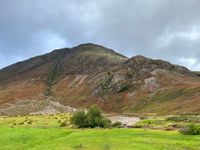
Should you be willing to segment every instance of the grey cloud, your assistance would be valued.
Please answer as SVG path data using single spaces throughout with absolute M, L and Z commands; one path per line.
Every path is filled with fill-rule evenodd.
M 40 0 L 31 1 L 23 0 L 2 0 L 0 3 L 0 63 L 0 67 L 2 67 L 19 60 L 50 51 L 55 48 L 62 47 L 71 47 L 81 43 L 90 42 L 101 44 L 114 49 L 128 56 L 139 54 L 149 57 L 165 59 L 175 63 L 185 65 L 193 69 L 200 69 L 200 20 L 199 16 L 200 12 L 199 8 L 200 4 L 200 0 L 178 0 L 174 1 L 164 0 L 104 0 L 50 0 L 46 1 Z M 5 57 L 9 58 L 9 61 L 3 58 Z

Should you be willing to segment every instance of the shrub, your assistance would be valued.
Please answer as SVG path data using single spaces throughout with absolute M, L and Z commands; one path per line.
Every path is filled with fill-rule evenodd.
M 198 125 L 192 124 L 190 125 L 185 128 L 179 131 L 183 134 L 190 135 L 200 135 L 200 126 Z
M 34 121 L 31 120 L 27 121 L 27 124 L 32 124 L 32 122 Z
M 71 123 L 79 127 L 80 128 L 86 127 L 85 126 L 85 118 L 86 120 L 85 112 L 83 111 L 77 111 L 79 112 L 75 112 L 72 117 L 71 119 Z
M 25 122 L 21 122 L 17 125 L 23 125 L 24 123 Z
M 66 122 L 61 122 L 60 127 L 64 127 L 68 125 L 67 124 Z
M 110 123 L 110 120 L 106 118 L 103 117 L 100 109 L 96 106 L 91 106 L 86 114 L 84 111 L 79 111 L 74 113 L 71 119 L 71 123 L 75 125 L 80 128 L 91 128 L 100 127 L 104 128 L 109 127 Z
M 100 121 L 99 127 L 105 128 L 109 128 L 111 125 L 111 121 L 107 118 L 102 118 Z
M 149 119 L 148 124 L 150 125 L 152 123 Z
M 116 123 L 115 121 L 112 125 L 112 127 L 118 127 L 118 128 L 122 126 L 122 123 L 118 121 Z
M 104 122 L 103 117 L 101 113 L 101 110 L 96 106 L 91 106 L 89 110 L 85 116 L 85 126 L 88 127 L 92 128 L 97 127 L 102 127 L 104 126 Z

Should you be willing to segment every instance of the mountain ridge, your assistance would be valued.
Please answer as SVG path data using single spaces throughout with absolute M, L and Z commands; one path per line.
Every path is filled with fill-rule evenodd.
M 80 107 L 87 107 L 93 104 L 99 105 L 105 112 L 142 113 L 169 113 L 193 113 L 200 112 L 199 106 L 200 104 L 199 100 L 200 96 L 198 92 L 200 85 L 199 76 L 183 66 L 175 65 L 169 62 L 157 59 L 157 60 L 152 59 L 139 55 L 129 58 L 103 46 L 90 43 L 82 44 L 72 48 L 67 48 L 57 49 L 49 53 L 34 57 L 24 61 L 13 64 L 0 70 L 0 114 L 27 114 L 41 111 L 50 105 L 50 101 L 54 101 L 58 102 L 62 105 L 79 108 Z M 197 105 L 191 107 L 191 101 Z M 30 108 L 27 111 L 24 107 Z M 23 107 L 24 111 L 20 111 Z M 187 100 L 188 98 L 193 100 Z M 35 106 L 32 106 L 33 102 Z

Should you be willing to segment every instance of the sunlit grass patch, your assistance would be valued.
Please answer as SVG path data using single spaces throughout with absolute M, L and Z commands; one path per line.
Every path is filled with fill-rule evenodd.
M 171 131 L 172 132 L 165 131 L 161 131 L 137 129 L 87 129 L 83 130 L 77 129 L 62 129 L 58 128 L 54 129 L 49 129 L 27 128 L 1 128 L 0 131 L 1 136 L 0 139 L 1 150 L 14 149 L 24 150 L 29 149 L 40 150 L 44 149 L 55 150 L 71 150 L 75 149 L 92 150 L 102 150 L 106 149 L 113 150 L 131 150 L 135 149 L 140 150 L 164 150 L 162 149 L 171 150 L 181 150 L 185 149 L 192 150 L 198 150 L 200 146 L 199 139 L 200 141 L 200 136 L 191 136 L 183 135 L 177 132 Z
M 43 128 L 41 127 L 51 128 L 60 127 L 60 124 L 65 121 L 66 125 L 65 127 L 69 126 L 69 127 L 71 126 L 70 121 L 70 114 L 68 113 L 59 113 L 61 114 L 44 115 L 35 115 L 25 116 L 7 117 L 0 117 L 0 127 L 9 127 L 7 126 L 14 127 L 35 127 L 33 128 L 39 127 Z

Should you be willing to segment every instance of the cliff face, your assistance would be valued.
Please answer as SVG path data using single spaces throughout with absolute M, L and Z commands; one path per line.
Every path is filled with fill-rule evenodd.
M 111 112 L 144 113 L 187 113 L 200 112 L 200 83 L 198 77 L 185 67 L 174 65 L 168 62 L 160 60 L 154 60 L 140 56 L 128 58 L 109 49 L 102 46 L 91 44 L 83 44 L 76 47 L 56 50 L 50 53 L 17 63 L 0 70 L 0 114 L 25 114 L 37 112 L 51 108 L 50 111 L 67 111 L 72 109 L 65 108 L 66 106 L 75 107 L 87 107 L 92 104 L 98 104 L 104 111 Z M 56 101 L 59 105 L 53 105 Z

